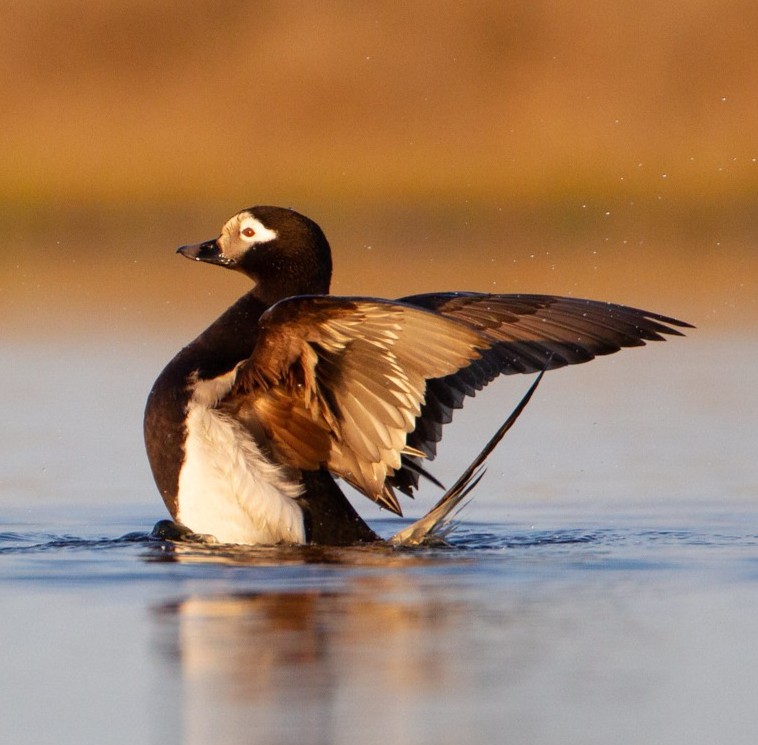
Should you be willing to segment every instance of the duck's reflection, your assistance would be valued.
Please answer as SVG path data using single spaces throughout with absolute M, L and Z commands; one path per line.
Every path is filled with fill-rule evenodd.
M 433 697 L 446 689 L 454 677 L 449 655 L 439 653 L 453 641 L 453 632 L 465 615 L 463 606 L 445 599 L 443 588 L 419 592 L 406 575 L 356 578 L 346 592 L 308 591 L 193 597 L 160 609 L 178 653 L 183 681 L 183 715 L 184 741 L 222 744 L 242 742 L 281 743 L 325 743 L 371 739 L 364 736 L 380 727 L 384 737 L 398 744 L 415 740 L 406 713 L 422 697 Z

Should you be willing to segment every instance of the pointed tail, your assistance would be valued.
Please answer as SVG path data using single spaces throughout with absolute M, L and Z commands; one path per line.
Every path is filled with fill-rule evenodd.
M 529 402 L 544 374 L 544 369 L 537 377 L 519 403 L 504 423 L 495 433 L 479 454 L 465 470 L 456 482 L 427 514 L 389 539 L 389 543 L 398 546 L 416 546 L 436 541 L 444 542 L 445 537 L 455 528 L 453 511 L 469 494 L 479 482 L 487 469 L 483 466 L 486 459 L 514 424 Z

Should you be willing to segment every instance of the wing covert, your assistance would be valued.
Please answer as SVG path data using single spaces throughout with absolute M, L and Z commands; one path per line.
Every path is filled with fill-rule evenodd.
M 251 358 L 241 366 L 236 383 L 223 405 L 249 429 L 263 433 L 277 459 L 298 469 L 314 470 L 324 466 L 353 485 L 370 498 L 399 513 L 400 508 L 388 478 L 403 467 L 403 457 L 421 457 L 424 453 L 408 443 L 408 435 L 415 427 L 426 397 L 428 380 L 449 376 L 477 359 L 489 343 L 482 333 L 452 318 L 402 303 L 370 299 L 315 296 L 285 299 L 268 310 L 260 320 L 260 337 Z

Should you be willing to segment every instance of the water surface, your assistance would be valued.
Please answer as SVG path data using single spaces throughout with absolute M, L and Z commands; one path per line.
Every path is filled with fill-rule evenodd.
M 750 337 L 691 339 L 630 352 L 546 377 L 535 399 L 496 453 L 449 549 L 422 550 L 282 548 L 248 549 L 170 544 L 148 536 L 153 523 L 165 516 L 147 472 L 140 437 L 141 402 L 174 340 L 83 340 L 76 346 L 10 344 L 3 349 L 6 377 L 2 402 L 7 424 L 1 436 L 0 592 L 2 648 L 0 741 L 25 743 L 353 743 L 714 743 L 753 743 L 758 729 L 758 535 L 756 393 L 747 384 L 758 360 Z M 475 402 L 451 425 L 434 472 L 449 483 L 524 392 L 528 381 L 511 379 Z M 355 503 L 381 533 L 389 536 L 398 526 L 366 501 Z M 418 515 L 435 495 L 427 492 L 407 512 Z

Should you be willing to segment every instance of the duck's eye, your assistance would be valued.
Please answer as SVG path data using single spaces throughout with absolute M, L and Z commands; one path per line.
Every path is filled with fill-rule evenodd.
M 241 230 L 241 235 L 247 238 L 251 238 L 255 236 L 255 230 L 251 227 L 246 227 Z

